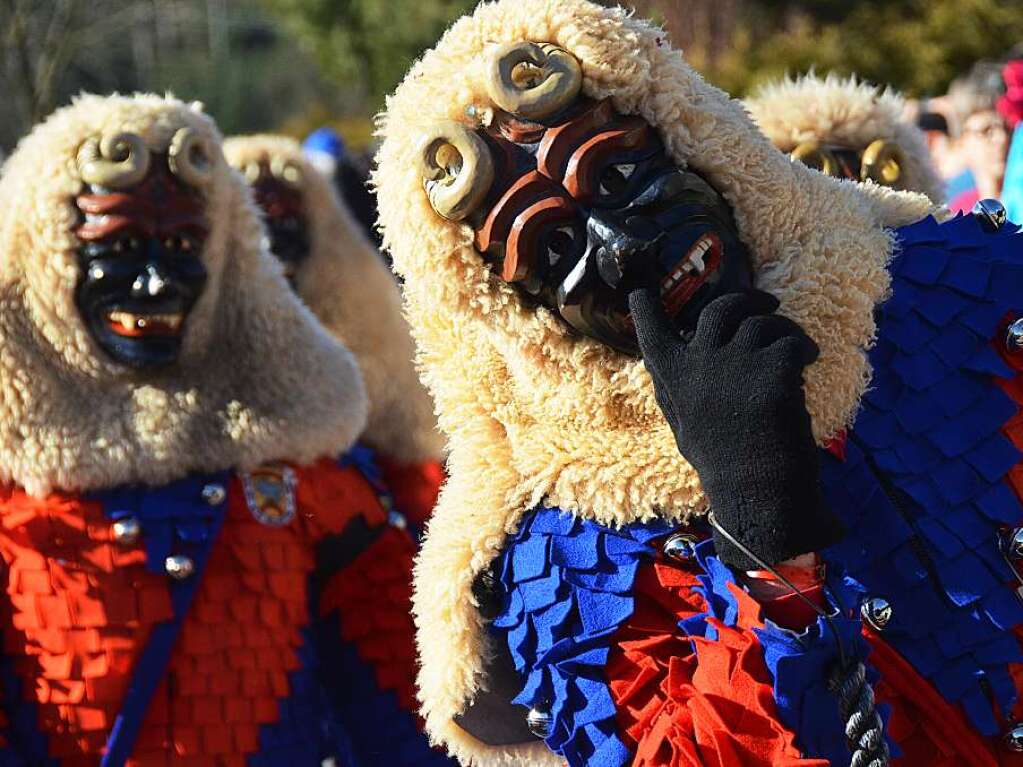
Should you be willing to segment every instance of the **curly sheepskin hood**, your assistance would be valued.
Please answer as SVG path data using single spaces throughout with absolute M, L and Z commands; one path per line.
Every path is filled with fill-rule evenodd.
M 823 78 L 811 74 L 797 78 L 788 78 L 764 85 L 746 100 L 746 105 L 755 122 L 776 147 L 787 154 L 802 142 L 813 140 L 862 150 L 877 139 L 895 143 L 902 151 L 905 159 L 896 189 L 925 193 L 935 204 L 943 204 L 945 197 L 944 186 L 932 164 L 923 133 L 914 125 L 904 119 L 905 101 L 898 93 L 860 81 L 854 76 L 844 79 L 832 73 Z
M 0 478 L 40 495 L 52 489 L 83 491 L 130 483 L 161 484 L 191 472 L 253 467 L 270 459 L 305 462 L 344 451 L 364 427 L 366 407 L 363 383 L 352 355 L 327 333 L 290 290 L 277 261 L 261 249 L 262 229 L 247 188 L 223 159 L 217 127 L 198 107 L 169 98 L 145 95 L 133 97 L 82 96 L 50 117 L 27 136 L 7 162 L 0 185 L 0 431 Z M 84 190 L 75 159 L 82 142 L 127 130 L 138 135 L 152 153 L 166 153 L 174 133 L 185 126 L 201 134 L 213 149 L 213 173 L 201 188 L 210 229 L 202 255 L 209 279 L 189 317 L 178 362 L 159 372 L 133 371 L 110 360 L 92 339 L 76 307 L 74 294 L 80 271 L 76 250 L 80 244 L 73 231 L 81 220 L 74 198 Z
M 354 353 L 363 375 L 370 404 L 364 441 L 400 463 L 439 459 L 442 454 L 442 441 L 433 412 L 433 404 L 414 368 L 415 349 L 402 311 L 399 287 L 382 258 L 361 230 L 329 181 L 308 162 L 296 141 L 285 136 L 257 135 L 228 138 L 223 149 L 229 164 L 240 170 L 254 162 L 265 167 L 286 164 L 296 169 L 310 236 L 310 254 L 301 264 L 295 278 L 297 293 L 322 323 Z
M 639 115 L 657 128 L 678 165 L 699 170 L 733 205 L 739 231 L 754 257 L 758 285 L 780 297 L 783 312 L 800 322 L 822 349 L 819 361 L 807 371 L 807 398 L 817 438 L 823 441 L 850 423 L 870 376 L 865 351 L 875 336 L 872 308 L 886 295 L 893 237 L 878 222 L 911 223 L 931 210 L 927 198 L 831 179 L 787 159 L 754 126 L 741 103 L 703 81 L 667 43 L 663 32 L 621 10 L 581 0 L 498 0 L 457 21 L 434 48 L 415 64 L 386 106 L 376 175 L 382 228 L 397 271 L 405 277 L 406 310 L 418 344 L 425 379 L 437 403 L 440 427 L 449 436 L 449 481 L 443 490 L 417 565 L 415 603 L 421 661 L 420 694 L 429 732 L 465 762 L 482 765 L 559 764 L 540 743 L 520 748 L 489 747 L 467 735 L 452 721 L 485 685 L 486 634 L 471 594 L 472 579 L 497 554 L 528 508 L 542 501 L 610 525 L 655 517 L 682 519 L 705 509 L 696 472 L 682 459 L 658 406 L 644 364 L 576 334 L 548 312 L 525 307 L 516 290 L 498 280 L 474 248 L 471 228 L 439 218 L 431 207 L 417 168 L 417 143 L 436 121 L 453 120 L 474 127 L 470 119 L 494 107 L 486 91 L 487 52 L 498 44 L 521 41 L 550 42 L 567 50 L 581 62 L 584 95 L 610 99 L 621 113 Z

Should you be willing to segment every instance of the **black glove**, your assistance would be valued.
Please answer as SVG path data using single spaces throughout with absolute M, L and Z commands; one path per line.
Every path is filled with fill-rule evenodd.
M 758 291 L 728 294 L 713 301 L 701 312 L 692 340 L 684 341 L 665 316 L 659 298 L 644 290 L 631 293 L 629 302 L 645 364 L 652 377 L 657 401 L 675 436 L 679 451 L 697 471 L 719 525 L 770 565 L 826 547 L 842 537 L 840 521 L 826 508 L 820 487 L 818 455 L 805 402 L 802 372 L 820 354 L 816 345 L 794 321 L 774 313 L 780 303 L 772 295 Z M 761 567 L 714 530 L 717 552 L 725 564 L 747 571 Z

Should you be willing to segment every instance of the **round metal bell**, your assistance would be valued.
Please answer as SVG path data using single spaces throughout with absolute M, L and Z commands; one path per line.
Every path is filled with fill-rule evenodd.
M 889 602 L 885 599 L 881 597 L 870 597 L 863 602 L 861 606 L 861 616 L 873 629 L 879 632 L 883 631 L 890 622 L 893 616 L 893 610 Z
M 698 540 L 696 536 L 685 533 L 675 533 L 668 537 L 664 543 L 662 549 L 665 556 L 676 561 L 689 561 L 695 557 Z
M 223 485 L 211 483 L 205 486 L 202 491 L 202 498 L 209 506 L 216 506 L 222 504 L 226 498 L 226 491 Z
M 137 518 L 131 517 L 128 517 L 115 521 L 112 526 L 112 533 L 114 538 L 119 544 L 126 545 L 132 545 L 137 542 L 141 534 L 141 525 Z
M 183 580 L 188 578 L 194 573 L 195 567 L 194 561 L 190 558 L 184 555 L 172 555 L 165 558 L 165 572 L 172 578 L 176 580 Z
M 1023 559 L 1023 527 L 1011 529 L 1006 531 L 1002 540 L 1003 549 L 1006 556 L 1016 559 Z
M 992 232 L 998 231 L 1007 221 L 1007 211 L 1003 204 L 997 199 L 987 198 L 978 201 L 973 207 L 971 212 L 979 221 L 985 230 Z
M 553 722 L 553 718 L 550 713 L 538 708 L 534 707 L 529 710 L 526 719 L 527 727 L 537 738 L 546 739 L 551 733 Z
M 1014 723 L 1004 735 L 1004 741 L 1008 750 L 1014 752 L 1023 753 L 1023 723 Z
M 388 524 L 393 527 L 400 529 L 406 529 L 408 525 L 406 518 L 403 514 L 395 510 L 388 511 Z
M 1008 351 L 1018 351 L 1023 349 L 1023 318 L 1019 318 L 1009 325 L 1006 332 L 1005 344 Z

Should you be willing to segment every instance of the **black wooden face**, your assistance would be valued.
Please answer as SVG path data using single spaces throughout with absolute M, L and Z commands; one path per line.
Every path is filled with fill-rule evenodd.
M 507 282 L 515 285 L 533 300 L 557 312 L 573 329 L 626 353 L 640 354 L 626 296 L 641 286 L 659 293 L 667 314 L 681 331 L 693 327 L 700 310 L 718 295 L 750 285 L 751 269 L 746 249 L 739 240 L 729 205 L 701 176 L 675 166 L 654 129 L 639 117 L 625 117 L 615 113 L 608 102 L 581 102 L 566 117 L 541 126 L 512 120 L 498 121 L 483 134 L 494 158 L 497 180 L 475 222 L 476 244 Z
M 202 198 L 168 172 L 164 158 L 154 157 L 153 166 L 145 179 L 134 188 L 115 192 L 91 189 L 75 200 L 86 221 L 75 231 L 81 243 L 78 252 L 81 272 L 76 291 L 76 305 L 93 339 L 112 360 L 133 368 L 142 369 L 171 365 L 178 359 L 188 317 L 204 288 L 208 274 L 200 258 L 207 233 Z

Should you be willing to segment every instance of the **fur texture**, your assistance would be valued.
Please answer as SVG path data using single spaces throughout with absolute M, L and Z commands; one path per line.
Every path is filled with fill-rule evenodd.
M 265 461 L 286 459 L 302 463 L 344 451 L 362 430 L 366 411 L 364 387 L 353 357 L 323 329 L 290 290 L 275 259 L 261 249 L 261 227 L 247 188 L 221 157 L 219 131 L 198 106 L 144 94 L 133 98 L 85 96 L 55 113 L 24 139 L 6 164 L 0 190 L 0 478 L 38 495 L 52 489 L 83 491 L 129 483 L 160 484 L 191 472 L 253 467 Z M 174 131 L 187 125 L 213 140 L 216 152 L 213 180 L 203 189 L 211 228 L 202 256 L 210 278 L 188 320 L 180 358 L 175 365 L 158 373 L 134 372 L 108 359 L 91 338 L 77 310 L 73 296 L 79 272 L 73 229 L 80 218 L 73 199 L 84 188 L 74 161 L 78 148 L 86 138 L 123 130 L 139 133 L 152 151 L 165 152 Z
M 362 372 L 370 401 L 369 414 L 363 440 L 401 463 L 441 459 L 442 446 L 431 399 L 416 374 L 413 359 L 416 352 L 402 311 L 400 290 L 379 254 L 360 229 L 330 182 L 307 161 L 297 141 L 280 135 L 234 136 L 225 141 L 224 152 L 229 164 L 240 169 L 250 162 L 269 163 L 271 158 L 279 158 L 300 169 L 302 197 L 309 227 L 311 252 L 296 274 L 296 291 L 322 323 L 354 353 Z
M 405 281 L 406 308 L 419 348 L 425 379 L 437 402 L 441 429 L 449 436 L 449 477 L 417 563 L 415 606 L 421 657 L 420 694 L 429 732 L 468 765 L 556 765 L 558 761 L 539 743 L 518 749 L 488 747 L 468 736 L 452 720 L 485 684 L 486 633 L 471 596 L 471 580 L 497 553 L 526 510 L 541 500 L 610 525 L 659 516 L 680 520 L 705 509 L 697 475 L 679 455 L 671 432 L 658 409 L 644 364 L 576 335 L 546 311 L 524 308 L 515 290 L 496 279 L 473 246 L 469 227 L 441 219 L 430 206 L 416 168 L 416 144 L 435 120 L 467 120 L 467 106 L 479 114 L 492 107 L 484 87 L 485 55 L 491 44 L 524 40 L 554 42 L 582 62 L 584 93 L 596 98 L 610 97 L 620 112 L 640 115 L 658 128 L 676 162 L 702 171 L 733 206 L 740 231 L 755 258 L 758 284 L 781 298 L 783 312 L 800 322 L 821 346 L 821 358 L 807 373 L 807 396 L 816 435 L 821 441 L 850 423 L 870 375 L 864 353 L 875 335 L 872 308 L 887 293 L 891 235 L 877 223 L 914 221 L 932 208 L 926 197 L 877 188 L 866 195 L 858 184 L 836 181 L 788 160 L 753 125 L 742 104 L 704 82 L 665 41 L 663 32 L 617 8 L 605 8 L 584 0 L 498 0 L 457 21 L 436 46 L 417 62 L 389 101 L 379 126 L 383 137 L 376 177 L 384 238 Z
M 844 79 L 832 73 L 823 78 L 811 74 L 797 78 L 788 78 L 764 85 L 747 100 L 746 104 L 754 120 L 775 146 L 787 154 L 803 141 L 814 140 L 844 145 L 862 150 L 877 138 L 896 143 L 904 151 L 905 161 L 896 189 L 925 193 L 936 205 L 945 202 L 944 186 L 932 164 L 923 133 L 914 125 L 903 118 L 906 103 L 899 93 L 860 81 L 854 76 Z

